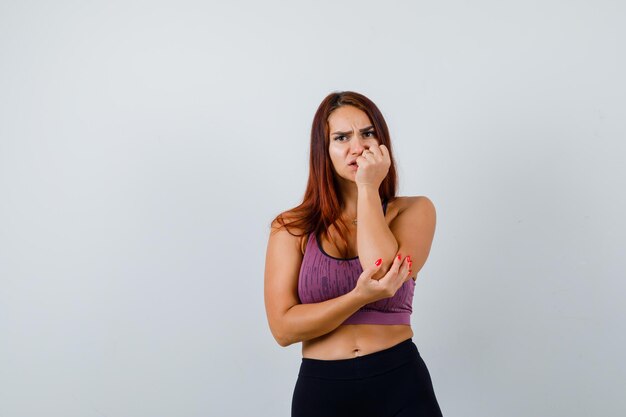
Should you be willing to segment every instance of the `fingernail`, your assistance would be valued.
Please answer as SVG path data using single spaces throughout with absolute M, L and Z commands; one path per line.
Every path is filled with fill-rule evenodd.
M 407 257 L 408 262 L 411 262 L 411 258 L 409 254 Z
M 376 266 L 379 266 L 382 262 L 382 258 L 379 258 L 375 263 Z
M 401 256 L 402 255 L 398 254 L 398 260 L 401 260 Z

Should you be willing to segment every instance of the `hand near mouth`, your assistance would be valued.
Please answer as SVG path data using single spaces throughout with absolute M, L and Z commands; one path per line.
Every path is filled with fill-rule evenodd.
M 372 146 L 364 151 L 360 156 L 355 159 L 358 166 L 356 173 L 355 180 L 357 186 L 374 186 L 377 190 L 387 175 L 391 164 L 389 152 L 388 148 L 384 144 Z

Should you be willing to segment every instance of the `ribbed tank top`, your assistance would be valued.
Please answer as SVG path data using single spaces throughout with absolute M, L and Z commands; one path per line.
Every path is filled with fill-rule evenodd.
M 299 274 L 298 287 L 298 294 L 302 304 L 321 302 L 338 297 L 351 291 L 356 285 L 358 278 L 363 271 L 358 256 L 353 258 L 336 258 L 325 253 L 313 231 L 309 236 Z M 415 282 L 411 277 L 400 287 L 393 297 L 385 298 L 365 305 L 345 320 L 342 324 L 402 324 L 409 325 L 415 286 Z M 383 205 L 383 210 L 386 214 L 387 201 Z

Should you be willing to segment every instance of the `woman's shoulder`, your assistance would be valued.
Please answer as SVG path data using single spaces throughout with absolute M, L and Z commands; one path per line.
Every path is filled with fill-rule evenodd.
M 280 232 L 291 235 L 290 237 L 300 249 L 300 253 L 304 254 L 304 250 L 308 241 L 309 234 L 305 232 L 305 230 L 297 225 L 297 218 L 288 212 L 283 212 L 272 221 L 271 225 L 272 233 Z
M 299 236 L 304 233 L 304 229 L 299 225 L 296 217 L 287 213 L 282 213 L 272 220 L 271 225 L 271 229 L 274 233 L 279 231 L 283 231 L 292 235 Z
M 394 213 L 393 217 L 401 213 L 405 210 L 409 208 L 418 206 L 423 208 L 434 209 L 434 205 L 429 197 L 422 195 L 416 196 L 399 196 L 389 202 L 389 210 Z

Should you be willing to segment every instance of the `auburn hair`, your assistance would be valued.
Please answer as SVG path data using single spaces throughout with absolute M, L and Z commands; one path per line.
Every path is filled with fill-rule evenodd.
M 397 185 L 397 173 L 388 128 L 384 118 L 377 106 L 368 98 L 359 93 L 351 91 L 332 92 L 323 99 L 314 116 L 311 129 L 309 165 L 309 176 L 302 203 L 295 207 L 281 213 L 273 219 L 272 224 L 276 222 L 280 225 L 275 231 L 280 230 L 283 226 L 291 234 L 295 236 L 305 236 L 314 231 L 317 237 L 322 233 L 339 249 L 343 259 L 347 257 L 348 245 L 345 235 L 349 233 L 347 225 L 340 217 L 343 203 L 341 194 L 337 192 L 339 187 L 328 151 L 330 138 L 328 122 L 328 118 L 333 111 L 343 106 L 353 106 L 365 112 L 374 127 L 379 144 L 383 144 L 388 148 L 391 162 L 388 174 L 379 187 L 379 195 L 382 201 L 388 201 L 396 199 Z M 341 246 L 337 245 L 328 232 L 329 228 L 334 225 L 341 239 Z M 293 233 L 290 227 L 302 233 Z

